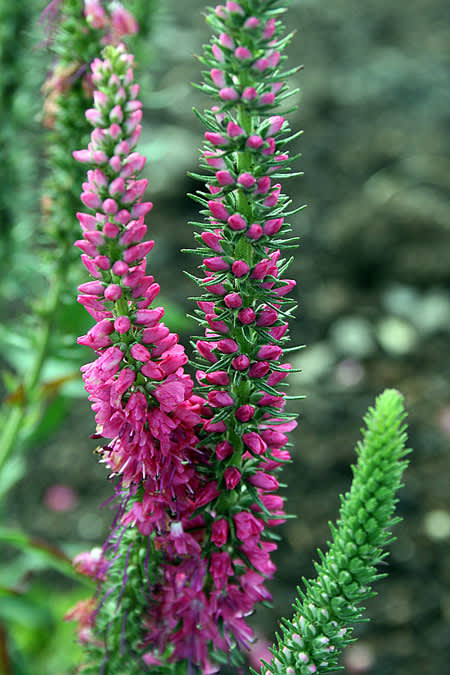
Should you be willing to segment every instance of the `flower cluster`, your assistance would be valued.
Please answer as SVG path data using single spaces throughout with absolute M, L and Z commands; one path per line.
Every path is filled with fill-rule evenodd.
M 276 180 L 289 173 L 286 143 L 287 121 L 272 112 L 279 101 L 268 94 L 276 92 L 281 100 L 288 94 L 280 64 L 284 61 L 282 27 L 273 17 L 273 3 L 249 2 L 245 10 L 234 2 L 217 8 L 210 20 L 220 32 L 203 58 L 209 69 L 204 89 L 216 97 L 218 105 L 202 116 L 208 128 L 202 165 L 214 174 L 206 177 L 209 193 L 196 196 L 206 211 L 200 239 L 205 276 L 198 280 L 205 293 L 198 301 L 198 317 L 206 335 L 195 344 L 201 361 L 196 375 L 202 397 L 192 393 L 192 382 L 182 369 L 187 359 L 177 337 L 162 324 L 163 308 L 152 306 L 160 288 L 146 271 L 146 256 L 154 244 L 145 240 L 145 217 L 152 205 L 142 200 L 148 182 L 138 177 L 146 160 L 135 150 L 140 131 L 141 105 L 137 100 L 138 86 L 133 82 L 132 59 L 123 49 L 108 48 L 105 60 L 93 63 L 94 107 L 85 114 L 94 127 L 88 148 L 74 153 L 76 160 L 91 165 L 81 198 L 90 213 L 78 214 L 84 238 L 76 243 L 82 251 L 82 261 L 94 280 L 80 286 L 79 300 L 98 323 L 78 341 L 96 350 L 97 360 L 81 369 L 98 425 L 96 436 L 109 440 L 98 452 L 119 480 L 120 508 L 105 550 L 107 562 L 83 558 L 83 569 L 97 576 L 103 596 L 92 627 L 92 639 L 116 640 L 123 659 L 129 648 L 154 670 L 168 662 L 182 661 L 200 668 L 202 673 L 216 673 L 223 658 L 238 666 L 254 635 L 246 620 L 257 603 L 272 599 L 264 583 L 276 571 L 270 555 L 277 548 L 272 527 L 286 520 L 276 473 L 289 458 L 287 432 L 295 427 L 295 418 L 284 410 L 286 399 L 281 386 L 291 367 L 281 362 L 294 302 L 286 297 L 295 284 L 282 276 L 288 266 L 279 249 L 290 246 L 287 201 Z M 127 615 L 105 623 L 102 618 L 132 604 L 124 600 L 135 586 L 130 570 L 140 570 L 142 586 L 148 589 L 140 599 L 139 640 L 128 638 Z
M 287 432 L 296 426 L 295 418 L 284 410 L 287 398 L 281 384 L 292 368 L 282 360 L 288 335 L 288 323 L 296 304 L 287 297 L 296 282 L 282 277 L 290 262 L 283 259 L 280 249 L 293 246 L 288 219 L 293 212 L 278 180 L 290 174 L 286 149 L 288 124 L 275 108 L 289 95 L 282 51 L 287 41 L 279 17 L 281 3 L 253 0 L 240 4 L 232 2 L 217 6 L 207 19 L 216 32 L 202 60 L 207 69 L 202 90 L 214 98 L 215 107 L 199 116 L 207 127 L 202 163 L 207 175 L 194 175 L 205 182 L 207 189 L 193 196 L 203 207 L 204 222 L 193 223 L 202 230 L 197 235 L 204 276 L 196 279 L 204 294 L 197 299 L 197 320 L 204 329 L 204 336 L 196 342 L 199 389 L 207 400 L 202 444 L 210 449 L 211 459 L 206 471 L 219 492 L 203 511 L 210 546 L 206 556 L 215 588 L 241 609 L 239 624 L 223 614 L 224 625 L 239 647 L 246 646 L 253 635 L 244 620 L 258 602 L 271 599 L 264 583 L 276 570 L 270 556 L 277 547 L 273 527 L 285 520 L 277 475 L 282 465 L 290 460 Z M 220 559 L 220 575 L 214 568 Z

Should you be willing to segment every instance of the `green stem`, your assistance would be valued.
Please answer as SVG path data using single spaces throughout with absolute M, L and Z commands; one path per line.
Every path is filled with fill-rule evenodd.
M 9 416 L 0 437 L 0 473 L 16 445 L 22 428 L 27 417 L 30 406 L 36 399 L 37 389 L 40 383 L 42 372 L 48 353 L 50 340 L 56 312 L 59 307 L 67 265 L 66 256 L 62 255 L 56 269 L 52 289 L 44 315 L 44 323 L 42 327 L 40 339 L 35 354 L 35 358 L 30 370 L 24 382 L 24 400 L 22 404 L 15 407 Z

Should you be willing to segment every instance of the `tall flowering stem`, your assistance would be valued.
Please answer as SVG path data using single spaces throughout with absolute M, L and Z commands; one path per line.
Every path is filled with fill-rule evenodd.
M 20 440 L 20 434 L 31 408 L 38 401 L 43 368 L 48 356 L 57 315 L 69 272 L 76 224 L 74 214 L 78 201 L 77 189 L 83 175 L 71 157 L 72 151 L 84 143 L 90 129 L 84 118 L 84 111 L 92 94 L 92 85 L 87 66 L 99 52 L 105 42 L 113 42 L 137 31 L 137 24 L 121 3 L 109 3 L 104 7 L 96 0 L 54 0 L 43 10 L 42 21 L 46 24 L 51 48 L 55 56 L 54 66 L 43 87 L 44 96 L 43 122 L 49 131 L 47 149 L 49 176 L 45 185 L 42 203 L 46 247 L 50 250 L 49 292 L 36 309 L 41 321 L 34 329 L 36 344 L 33 361 L 22 383 L 16 386 L 24 391 L 23 402 L 5 414 L 5 420 L 0 437 L 0 471 Z
M 95 105 L 85 113 L 94 128 L 88 148 L 74 152 L 75 159 L 90 166 L 81 199 L 87 210 L 77 214 L 84 236 L 75 243 L 82 250 L 82 262 L 93 279 L 79 286 L 79 301 L 95 319 L 96 325 L 77 341 L 94 349 L 97 359 L 82 368 L 84 383 L 95 413 L 97 428 L 96 438 L 105 440 L 98 452 L 118 482 L 116 487 L 119 504 L 110 535 L 101 554 L 84 554 L 75 561 L 80 570 L 97 578 L 99 586 L 97 597 L 76 607 L 67 617 L 79 620 L 81 640 L 89 646 L 88 672 L 142 672 L 153 666 L 164 668 L 160 672 L 176 672 L 163 665 L 169 657 L 176 660 L 173 646 L 158 638 L 159 633 L 173 632 L 177 621 L 167 609 L 175 600 L 176 586 L 172 567 L 186 557 L 191 575 L 203 578 L 189 552 L 200 554 L 198 523 L 189 520 L 196 507 L 194 496 L 201 493 L 205 479 L 194 468 L 205 461 L 196 436 L 203 400 L 192 395 L 193 381 L 182 371 L 187 358 L 177 338 L 163 323 L 164 308 L 152 306 L 160 287 L 146 271 L 146 257 L 155 242 L 145 239 L 147 228 L 144 218 L 153 205 L 143 199 L 148 180 L 139 178 L 146 159 L 135 150 L 141 130 L 142 105 L 138 99 L 139 86 L 133 82 L 133 59 L 122 46 L 106 48 L 104 60 L 96 59 L 92 66 Z
M 221 558 L 228 579 L 223 592 L 229 596 L 235 593 L 242 619 L 239 623 L 223 621 L 234 642 L 229 645 L 236 663 L 239 657 L 233 647 L 248 648 L 253 636 L 244 619 L 256 603 L 271 600 L 264 583 L 276 571 L 270 555 L 277 548 L 274 527 L 285 520 L 282 497 L 278 495 L 280 467 L 290 460 L 287 432 L 296 427 L 295 416 L 285 411 L 287 397 L 283 383 L 291 368 L 283 359 L 288 339 L 288 325 L 296 304 L 288 296 L 296 282 L 283 277 L 290 263 L 281 252 L 296 245 L 296 238 L 291 236 L 290 217 L 300 209 L 290 210 L 290 199 L 282 193 L 279 181 L 292 175 L 286 146 L 291 137 L 288 123 L 279 108 L 291 93 L 285 79 L 298 69 L 286 70 L 284 50 L 290 39 L 279 20 L 285 3 L 271 0 L 250 0 L 219 5 L 206 18 L 216 32 L 200 61 L 206 66 L 202 90 L 215 100 L 212 109 L 198 115 L 207 127 L 201 164 L 206 174 L 193 176 L 205 182 L 207 188 L 192 197 L 201 204 L 204 221 L 193 224 L 202 230 L 196 236 L 200 246 L 195 252 L 201 256 L 204 276 L 195 279 L 204 293 L 197 299 L 197 318 L 205 334 L 196 343 L 197 381 L 208 402 L 203 444 L 210 449 L 211 460 L 206 472 L 217 485 L 218 495 L 204 508 L 210 547 L 208 555 L 216 588 L 222 588 L 214 578 L 215 559 Z M 220 523 L 226 535 L 216 534 Z
M 410 451 L 405 447 L 406 438 L 402 395 L 397 390 L 386 390 L 378 397 L 374 408 L 370 408 L 365 418 L 366 427 L 363 431 L 363 441 L 357 444 L 358 463 L 353 469 L 354 477 L 350 491 L 344 496 L 337 525 L 331 528 L 332 537 L 326 555 L 319 551 L 320 563 L 316 563 L 317 578 L 312 580 L 303 579 L 304 587 L 294 605 L 295 613 L 291 620 L 283 619 L 282 630 L 272 651 L 273 658 L 270 664 L 262 663 L 261 675 L 305 675 L 334 672 L 339 669 L 339 657 L 344 647 L 354 641 L 352 624 L 364 620 L 360 603 L 376 594 L 371 589 L 374 582 L 387 575 L 378 573 L 376 567 L 387 557 L 382 548 L 394 540 L 389 529 L 402 519 L 393 516 L 402 474 L 407 465 L 406 456 Z

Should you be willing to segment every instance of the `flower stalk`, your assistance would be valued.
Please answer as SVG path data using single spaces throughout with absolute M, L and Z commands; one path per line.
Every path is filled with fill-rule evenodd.
M 406 456 L 410 451 L 405 448 L 406 436 L 405 414 L 402 395 L 397 390 L 386 390 L 377 399 L 374 408 L 370 408 L 365 418 L 366 427 L 363 431 L 363 439 L 357 446 L 358 463 L 353 469 L 354 477 L 350 491 L 343 497 L 337 526 L 332 526 L 328 553 L 324 554 L 319 550 L 320 563 L 316 563 L 317 578 L 313 580 L 303 579 L 303 589 L 299 589 L 299 596 L 294 605 L 295 614 L 291 620 L 282 619 L 282 630 L 272 651 L 274 657 L 270 664 L 264 663 L 261 669 L 261 675 L 304 675 L 334 672 L 339 668 L 339 657 L 345 646 L 354 641 L 352 624 L 364 621 L 360 603 L 376 594 L 372 589 L 373 583 L 387 574 L 377 572 L 376 567 L 388 556 L 382 549 L 395 539 L 388 530 L 402 519 L 393 516 L 402 474 L 407 465 Z

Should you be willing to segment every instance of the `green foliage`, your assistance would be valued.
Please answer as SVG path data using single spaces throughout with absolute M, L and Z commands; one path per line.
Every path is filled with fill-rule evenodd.
M 304 590 L 299 589 L 299 597 L 294 605 L 295 615 L 291 620 L 283 619 L 281 636 L 277 636 L 278 644 L 273 649 L 274 658 L 270 665 L 264 663 L 261 669 L 262 675 L 305 675 L 335 671 L 338 667 L 338 657 L 344 647 L 353 640 L 351 624 L 362 621 L 361 602 L 375 594 L 371 588 L 373 582 L 387 575 L 378 573 L 376 568 L 387 555 L 382 549 L 394 540 L 389 529 L 401 519 L 392 517 L 397 500 L 395 496 L 401 485 L 401 475 L 407 464 L 404 457 L 410 452 L 405 447 L 406 437 L 402 394 L 395 390 L 387 390 L 377 398 L 375 408 L 370 408 L 365 418 L 366 427 L 363 431 L 363 441 L 357 444 L 358 463 L 353 469 L 354 477 L 351 489 L 342 499 L 339 519 L 336 526 L 331 526 L 332 539 L 326 556 L 319 550 L 320 563 L 316 563 L 317 579 L 303 580 Z

